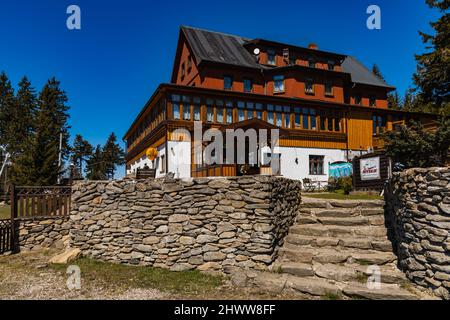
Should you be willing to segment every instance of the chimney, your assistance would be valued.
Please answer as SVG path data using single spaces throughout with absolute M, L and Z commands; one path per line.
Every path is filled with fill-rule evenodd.
M 314 50 L 318 50 L 318 45 L 314 43 L 310 43 L 308 46 L 308 48 Z

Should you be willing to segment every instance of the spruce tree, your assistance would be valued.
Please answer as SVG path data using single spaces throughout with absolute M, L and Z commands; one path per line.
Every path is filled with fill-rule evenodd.
M 35 170 L 33 180 L 35 184 L 42 185 L 54 185 L 57 181 L 63 169 L 58 164 L 60 137 L 62 133 L 62 155 L 65 159 L 69 152 L 68 139 L 69 135 L 68 131 L 69 127 L 67 122 L 69 117 L 68 112 L 69 108 L 66 104 L 68 100 L 64 91 L 60 89 L 60 82 L 53 78 L 46 83 L 39 96 L 38 103 L 38 108 L 36 118 L 36 131 L 32 154 L 33 154 Z
M 379 68 L 375 63 L 372 68 L 372 73 L 376 76 L 381 80 L 384 82 L 385 82 L 385 79 L 382 74 L 380 69 Z
M 114 179 L 114 175 L 116 170 L 116 166 L 122 165 L 125 161 L 124 159 L 125 155 L 124 151 L 117 142 L 117 138 L 115 134 L 111 133 L 103 149 L 103 159 L 105 163 L 106 174 L 108 179 Z
M 26 185 L 32 183 L 29 177 L 33 176 L 34 162 L 32 151 L 34 142 L 34 138 L 36 123 L 36 116 L 37 100 L 35 91 L 26 77 L 25 77 L 20 81 L 16 99 L 16 107 L 13 113 L 13 117 L 11 125 L 9 127 L 11 131 L 9 135 L 12 142 L 11 152 L 13 165 L 11 169 L 12 182 L 17 185 Z
M 401 103 L 399 95 L 396 89 L 394 92 L 388 94 L 387 98 L 388 104 L 388 108 L 391 109 L 397 110 L 401 109 Z
M 15 106 L 14 90 L 12 86 L 10 81 L 7 76 L 3 71 L 0 75 L 0 144 L 6 148 L 9 153 L 12 148 L 10 139 L 11 125 L 11 120 Z
M 430 51 L 420 55 L 416 55 L 417 67 L 417 71 L 414 75 L 414 81 L 419 92 L 420 101 L 423 105 L 432 104 L 431 108 L 434 112 L 446 115 L 450 115 L 450 56 L 449 52 L 450 44 L 450 14 L 448 11 L 450 7 L 450 0 L 426 0 L 426 3 L 432 8 L 438 9 L 443 15 L 436 21 L 430 23 L 434 31 L 433 35 L 420 32 L 422 40 Z
M 98 144 L 95 149 L 87 160 L 86 165 L 86 175 L 88 179 L 93 180 L 103 180 L 107 179 L 106 174 L 105 166 L 104 164 L 102 147 Z
M 71 152 L 71 159 L 77 169 L 77 171 L 76 171 L 80 176 L 81 177 L 83 169 L 83 162 L 87 161 L 90 156 L 91 156 L 93 149 L 92 145 L 79 134 L 77 134 L 74 140 L 73 147 L 72 145 Z

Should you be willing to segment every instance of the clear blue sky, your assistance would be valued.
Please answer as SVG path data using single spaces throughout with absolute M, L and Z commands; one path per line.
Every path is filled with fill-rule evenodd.
M 311 42 L 317 43 L 321 49 L 355 56 L 367 66 L 377 63 L 388 82 L 402 93 L 412 85 L 411 77 L 415 70 L 414 54 L 423 52 L 424 48 L 417 30 L 430 31 L 429 22 L 438 18 L 438 13 L 426 7 L 425 0 L 342 0 L 248 1 L 238 0 L 216 1 L 72 0 L 3 0 L 0 9 L 0 71 L 5 71 L 15 84 L 26 74 L 38 90 L 49 77 L 57 76 L 69 98 L 72 132 L 72 137 L 79 132 L 93 144 L 104 143 L 109 133 L 113 131 L 121 138 L 132 121 L 159 83 L 169 82 L 180 25 L 186 25 L 255 38 L 262 38 L 305 46 Z M 66 8 L 73 3 L 80 6 L 82 14 L 82 31 L 69 31 L 66 27 Z M 382 29 L 370 31 L 366 27 L 366 8 L 372 4 L 380 5 L 382 16 Z

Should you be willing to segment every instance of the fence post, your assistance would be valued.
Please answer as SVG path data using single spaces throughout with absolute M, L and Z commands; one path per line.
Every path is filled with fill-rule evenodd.
M 15 222 L 15 218 L 17 215 L 17 208 L 16 204 L 17 202 L 15 186 L 13 184 L 11 187 L 11 198 L 10 202 L 11 208 L 10 206 L 11 212 L 11 250 L 14 254 L 16 251 L 16 247 Z

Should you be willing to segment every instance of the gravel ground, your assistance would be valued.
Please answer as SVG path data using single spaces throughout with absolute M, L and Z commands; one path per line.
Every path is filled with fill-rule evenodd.
M 222 285 L 211 291 L 187 294 L 172 292 L 164 292 L 158 289 L 134 287 L 125 287 L 119 283 L 111 283 L 101 279 L 81 280 L 81 290 L 69 290 L 66 285 L 67 275 L 51 266 L 46 262 L 58 252 L 48 250 L 36 252 L 27 252 L 14 255 L 0 256 L 0 300 L 16 299 L 21 300 L 75 300 L 79 299 L 98 300 L 143 300 L 176 299 L 200 300 L 213 299 L 222 300 L 235 299 L 239 300 L 254 299 L 303 299 L 299 295 L 293 296 L 264 294 L 248 290 L 236 289 L 227 281 Z

